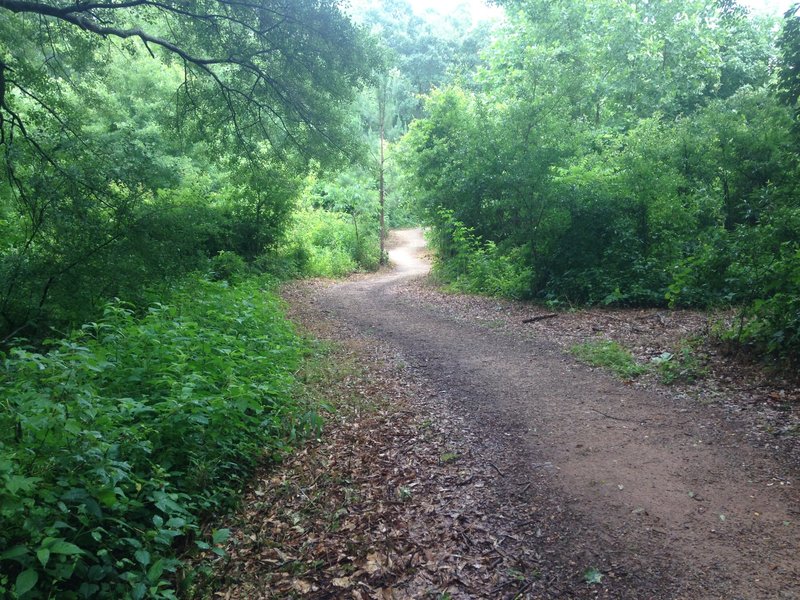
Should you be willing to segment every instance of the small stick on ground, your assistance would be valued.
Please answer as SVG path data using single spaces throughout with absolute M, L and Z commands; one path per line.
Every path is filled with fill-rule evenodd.
M 551 313 L 547 314 L 541 315 L 531 317 L 523 320 L 522 323 L 526 324 L 527 323 L 532 323 L 540 321 L 557 317 L 559 315 L 556 313 Z
M 505 477 L 505 475 L 494 463 L 490 462 L 488 463 L 501 477 Z

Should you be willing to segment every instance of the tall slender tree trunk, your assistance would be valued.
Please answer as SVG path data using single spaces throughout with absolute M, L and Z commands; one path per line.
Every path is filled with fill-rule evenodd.
M 385 171 L 384 167 L 385 159 L 385 154 L 384 150 L 385 142 L 385 125 L 386 99 L 388 82 L 385 78 L 381 83 L 378 96 L 380 143 L 379 168 L 379 193 L 380 215 L 380 264 L 386 264 L 385 251 L 385 240 L 386 236 L 385 225 Z

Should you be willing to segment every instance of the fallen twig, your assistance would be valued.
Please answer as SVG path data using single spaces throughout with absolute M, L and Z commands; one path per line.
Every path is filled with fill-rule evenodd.
M 495 465 L 491 462 L 488 463 L 501 477 L 505 477 L 505 474 Z
M 551 313 L 547 314 L 541 315 L 531 317 L 523 320 L 522 323 L 532 323 L 540 321 L 557 317 L 559 315 L 556 313 Z

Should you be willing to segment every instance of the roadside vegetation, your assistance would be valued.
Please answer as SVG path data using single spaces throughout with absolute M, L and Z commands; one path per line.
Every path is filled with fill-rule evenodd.
M 553 306 L 659 306 L 740 309 L 738 325 L 721 336 L 787 366 L 796 365 L 800 351 L 800 209 L 798 205 L 797 68 L 799 19 L 793 8 L 784 21 L 755 15 L 737 3 L 708 1 L 639 3 L 508 0 L 506 28 L 482 55 L 485 61 L 468 80 L 441 87 L 425 98 L 426 116 L 413 122 L 398 151 L 410 192 L 433 231 L 431 238 L 438 255 L 437 275 L 455 289 L 545 302 Z
M 607 339 L 596 339 L 573 345 L 570 349 L 571 353 L 584 362 L 593 366 L 605 368 L 624 380 L 630 380 L 651 372 L 655 372 L 662 384 L 669 385 L 680 383 L 693 383 L 707 374 L 707 370 L 697 349 L 697 341 L 682 341 L 675 352 L 664 351 L 657 356 L 651 358 L 649 362 L 638 362 L 630 351 L 616 341 Z
M 7 353 L 0 378 L 4 409 L 0 415 L 0 477 L 0 540 L 5 574 L 0 581 L 2 595 L 23 597 L 33 590 L 59 590 L 60 597 L 170 597 L 176 582 L 189 585 L 191 577 L 176 559 L 178 549 L 208 550 L 225 540 L 225 531 L 202 531 L 203 519 L 230 508 L 257 462 L 280 454 L 290 442 L 321 425 L 312 408 L 294 400 L 294 378 L 304 347 L 287 321 L 267 281 L 252 279 L 233 287 L 223 282 L 189 280 L 139 318 L 123 303 L 107 303 L 102 317 L 59 340 L 46 340 L 38 350 L 19 344 Z
M 203 0 L 98 4 L 21 0 L 0 6 L 0 524 L 0 595 L 12 598 L 172 598 L 193 588 L 183 557 L 222 551 L 227 529 L 209 529 L 207 522 L 233 508 L 256 465 L 278 459 L 321 425 L 317 400 L 301 388 L 306 345 L 289 325 L 275 291 L 278 281 L 375 270 L 385 263 L 384 229 L 428 224 L 437 259 L 433 275 L 456 291 L 542 301 L 554 307 L 586 305 L 736 307 L 741 318 L 717 335 L 783 365 L 796 365 L 800 348 L 800 229 L 797 109 L 800 20 L 793 11 L 783 21 L 751 15 L 734 1 L 654 2 L 502 0 L 509 17 L 500 30 L 467 14 L 418 16 L 404 1 L 356 2 L 349 15 L 333 0 L 264 1 L 258 5 Z M 666 382 L 703 375 L 690 344 L 652 362 Z M 634 376 L 638 368 L 618 346 L 604 342 L 575 350 L 585 359 Z
M 623 379 L 633 379 L 648 371 L 647 366 L 637 363 L 629 351 L 613 340 L 595 340 L 576 345 L 571 348 L 571 352 L 577 357 L 583 361 L 594 366 L 603 367 L 608 369 Z

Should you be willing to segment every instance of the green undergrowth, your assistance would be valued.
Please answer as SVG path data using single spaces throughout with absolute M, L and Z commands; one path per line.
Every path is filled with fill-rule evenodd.
M 179 556 L 196 551 L 217 551 L 227 535 L 224 530 L 206 531 L 200 528 L 207 516 L 222 514 L 235 504 L 241 488 L 259 461 L 282 454 L 296 439 L 320 426 L 319 417 L 295 391 L 295 375 L 306 347 L 283 314 L 282 306 L 265 279 L 248 279 L 237 285 L 193 279 L 177 290 L 165 304 L 156 304 L 140 317 L 122 303 L 107 304 L 103 317 L 39 351 L 19 345 L 0 358 L 0 598 L 170 598 L 191 585 L 192 572 L 184 572 Z
M 691 383 L 706 376 L 708 370 L 698 349 L 700 342 L 699 338 L 683 341 L 674 352 L 665 352 L 651 361 L 658 373 L 662 383 L 669 385 L 676 383 Z
M 641 375 L 648 371 L 647 366 L 637 363 L 629 351 L 613 340 L 592 340 L 572 347 L 571 352 L 579 359 L 593 366 L 607 368 L 623 379 L 632 379 Z
M 629 380 L 653 371 L 657 373 L 662 384 L 669 385 L 680 383 L 692 383 L 706 376 L 708 371 L 698 347 L 700 343 L 699 339 L 683 340 L 674 352 L 665 352 L 654 358 L 647 364 L 638 363 L 628 350 L 614 340 L 598 339 L 573 346 L 569 351 L 579 359 L 591 365 L 608 369 L 624 380 Z
M 516 299 L 530 297 L 529 282 L 531 275 L 530 270 L 523 267 L 517 256 L 503 254 L 494 242 L 483 240 L 474 233 L 474 228 L 469 228 L 455 218 L 452 211 L 441 209 L 437 214 L 438 222 L 428 239 L 437 254 L 432 273 L 434 279 L 443 284 L 448 291 L 459 293 L 467 293 Z

